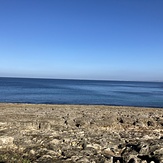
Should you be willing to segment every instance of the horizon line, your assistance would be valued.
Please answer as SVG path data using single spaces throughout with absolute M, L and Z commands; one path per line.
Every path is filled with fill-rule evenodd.
M 116 79 L 91 79 L 77 78 L 59 78 L 45 77 L 27 77 L 15 76 L 17 77 L 13 76 L 0 76 L 0 78 L 9 78 L 24 79 L 36 79 L 51 80 L 79 80 L 94 81 L 113 81 L 117 82 L 115 81 L 120 82 L 163 82 L 163 81 L 159 80 L 122 80 L 118 79 L 120 80 Z

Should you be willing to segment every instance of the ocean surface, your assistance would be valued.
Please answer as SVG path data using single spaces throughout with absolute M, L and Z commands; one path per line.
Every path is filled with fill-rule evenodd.
M 163 107 L 163 82 L 139 82 L 117 81 L 106 81 L 84 80 L 71 80 L 49 79 L 38 79 L 16 78 L 0 78 L 0 102 L 21 103 L 47 104 L 84 104 L 107 105 L 115 105 L 132 106 L 155 107 Z

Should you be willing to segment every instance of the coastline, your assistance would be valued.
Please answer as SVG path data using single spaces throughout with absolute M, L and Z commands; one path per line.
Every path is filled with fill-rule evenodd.
M 152 108 L 117 106 L 95 105 L 74 105 L 34 104 L 2 103 L 0 103 L 0 156 L 4 156 L 4 153 L 10 153 L 6 159 L 14 159 L 10 156 L 16 155 L 18 160 L 25 159 L 31 162 L 64 162 L 68 163 L 72 162 L 97 162 L 112 163 L 117 161 L 122 162 L 130 162 L 134 160 L 136 162 L 147 161 L 145 162 L 153 161 L 157 163 L 163 161 L 163 108 Z M 5 157 L 0 157 L 1 161 L 5 161 Z M 18 157 L 22 155 L 24 157 Z

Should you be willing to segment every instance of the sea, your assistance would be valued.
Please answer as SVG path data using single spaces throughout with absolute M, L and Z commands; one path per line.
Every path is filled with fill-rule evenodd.
M 148 82 L 126 81 L 111 81 L 89 80 L 81 80 L 47 79 L 20 78 L 6 78 L 2 77 L 0 80 L 0 103 L 21 103 L 44 104 L 73 104 L 96 105 L 106 105 L 121 106 L 152 107 L 163 108 L 163 82 Z

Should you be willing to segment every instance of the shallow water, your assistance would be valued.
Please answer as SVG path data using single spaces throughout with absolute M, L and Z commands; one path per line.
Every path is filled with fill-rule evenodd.
M 0 102 L 28 103 L 34 103 L 57 104 L 81 104 L 114 105 L 136 106 L 153 107 L 163 107 L 163 82 L 139 82 L 117 81 L 105 81 L 83 80 L 71 80 L 49 79 L 38 79 L 16 78 L 0 78 Z

